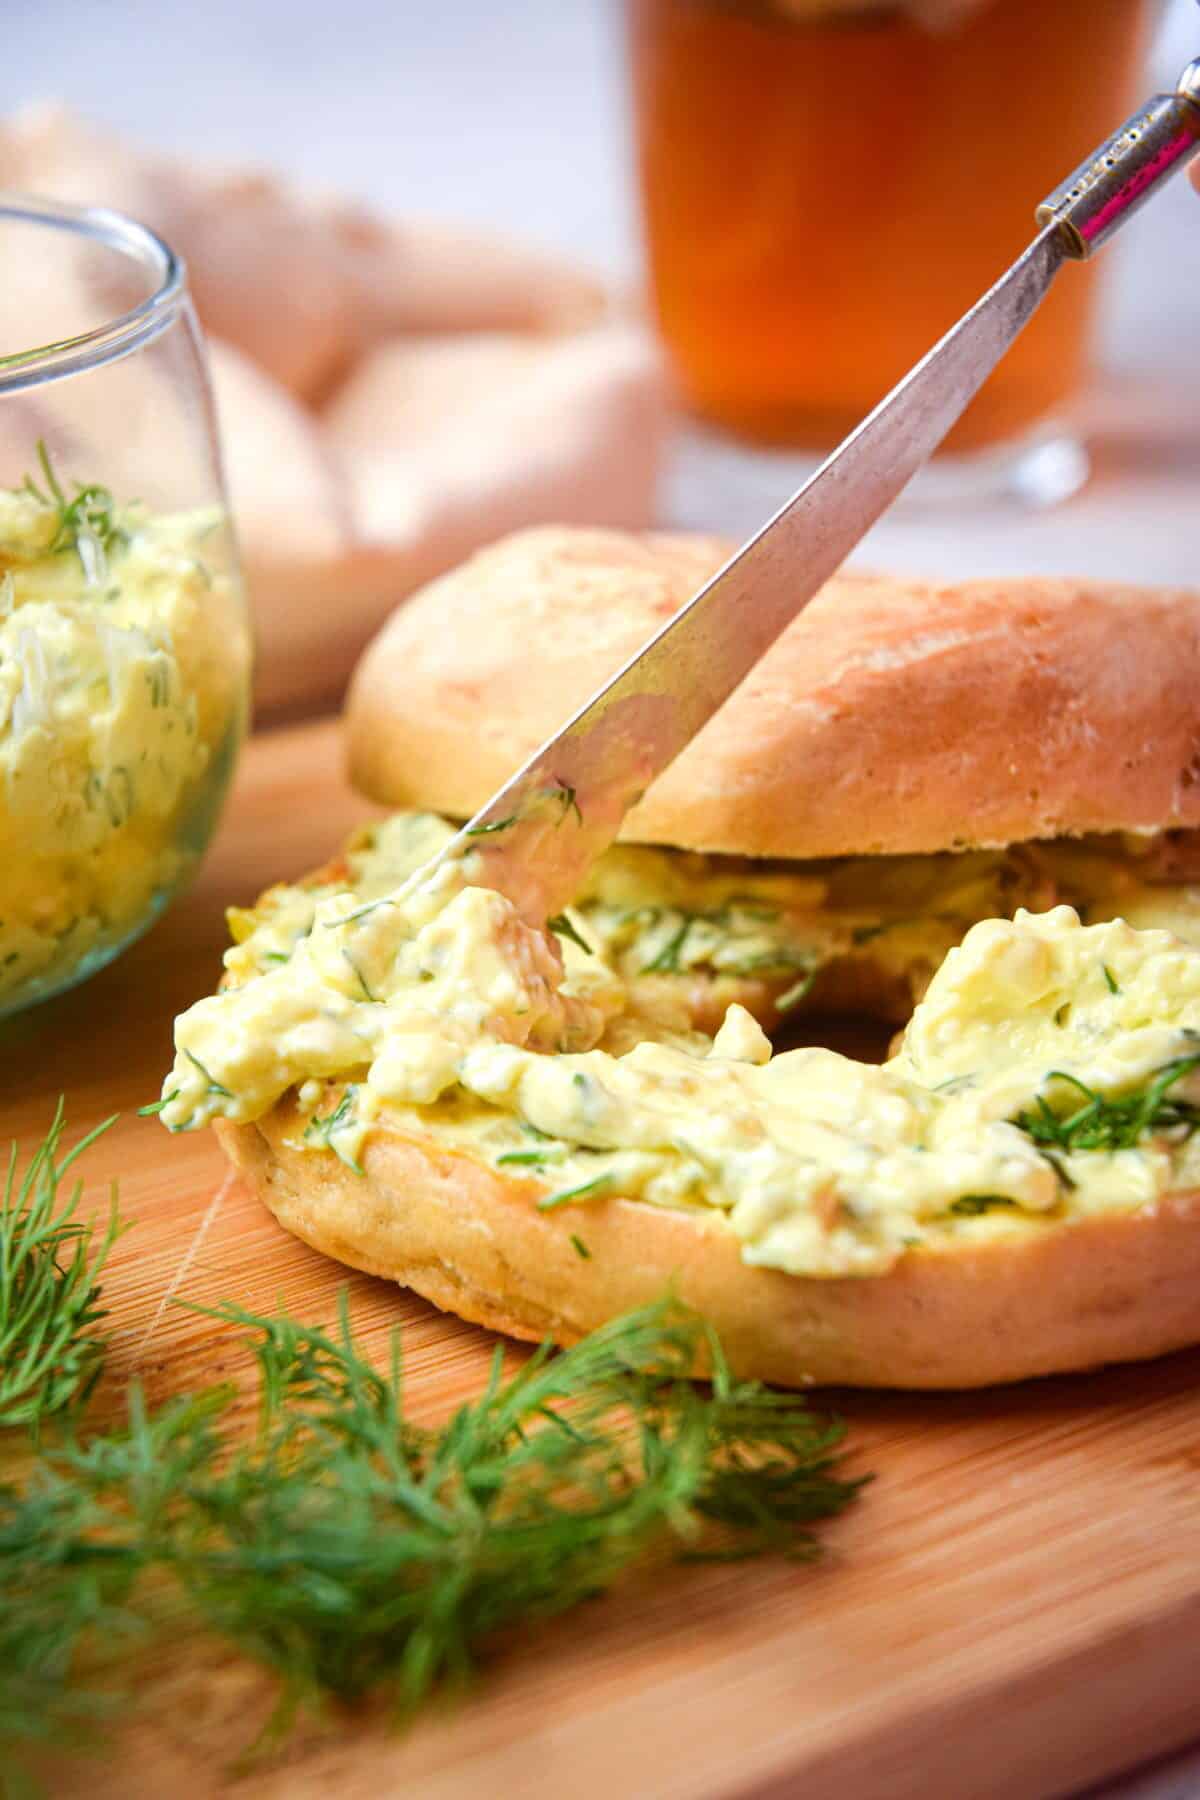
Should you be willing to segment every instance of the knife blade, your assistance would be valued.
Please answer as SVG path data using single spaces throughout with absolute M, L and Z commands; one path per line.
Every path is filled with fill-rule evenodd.
M 787 625 L 796 618 L 938 446 L 1041 303 L 1065 261 L 1088 257 L 1153 190 L 1186 162 L 1200 139 L 1200 66 L 1198 59 L 1184 73 L 1174 93 L 1155 96 L 1045 200 L 1036 214 L 1043 227 L 1022 255 L 823 463 L 790 500 L 507 781 L 410 885 L 424 884 L 440 866 L 469 859 L 470 881 L 505 892 L 527 919 L 539 924 L 558 915 L 579 891 L 587 870 L 616 837 L 627 811 L 737 687 Z

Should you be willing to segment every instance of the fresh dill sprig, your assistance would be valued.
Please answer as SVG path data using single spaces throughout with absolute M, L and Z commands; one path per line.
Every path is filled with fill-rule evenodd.
M 97 483 L 84 484 L 76 482 L 74 497 L 68 497 L 53 467 L 45 441 L 39 438 L 35 448 L 45 487 L 43 491 L 28 473 L 22 483 L 22 489 L 42 505 L 57 510 L 57 531 L 48 548 L 51 555 L 72 549 L 76 553 L 89 583 L 96 585 L 105 578 L 108 557 L 113 549 L 128 542 L 128 534 L 119 519 L 116 503 L 110 490 Z
M 110 1686 L 119 1655 L 157 1627 L 170 1594 L 160 1576 L 170 1571 L 173 1504 L 193 1471 L 220 1453 L 221 1441 L 212 1424 L 232 1404 L 232 1388 L 215 1389 L 195 1401 L 171 1401 L 151 1415 L 136 1384 L 128 1392 L 128 1427 L 82 1439 L 73 1419 L 35 1460 L 24 1486 L 0 1485 L 0 1795 L 26 1795 L 39 1791 L 23 1761 L 42 1745 L 58 1749 L 88 1746 L 126 1694 Z M 153 1590 L 141 1577 L 158 1574 Z
M 836 1466 L 841 1427 L 815 1418 L 801 1398 L 734 1381 L 712 1336 L 695 1316 L 667 1301 L 614 1322 L 558 1355 L 545 1345 L 507 1382 L 499 1346 L 485 1390 L 436 1431 L 417 1430 L 403 1416 L 398 1339 L 387 1376 L 362 1359 L 353 1342 L 344 1305 L 335 1333 L 226 1305 L 216 1315 L 249 1330 L 261 1380 L 260 1430 L 248 1448 L 189 1460 L 187 1479 L 164 1509 L 154 1495 L 152 1529 L 168 1528 L 172 1569 L 206 1623 L 279 1672 L 284 1719 L 294 1703 L 325 1694 L 347 1701 L 382 1692 L 407 1713 L 440 1684 L 463 1682 L 502 1629 L 559 1613 L 606 1586 L 656 1542 L 698 1554 L 813 1553 L 805 1526 L 842 1509 L 859 1489 Z M 707 1351 L 715 1371 L 711 1393 L 688 1379 L 700 1351 Z
M 62 1193 L 63 1182 L 77 1159 L 114 1121 L 104 1121 L 63 1155 L 64 1111 L 60 1102 L 49 1130 L 19 1175 L 17 1145 L 12 1144 L 0 1205 L 0 1428 L 24 1427 L 36 1431 L 43 1420 L 79 1405 L 87 1396 L 99 1370 L 103 1345 L 93 1329 L 105 1315 L 100 1303 L 99 1275 L 111 1246 L 120 1232 L 114 1188 L 107 1227 L 101 1232 L 76 1217 L 82 1185 Z
M 733 1380 L 714 1335 L 701 1319 L 669 1300 L 612 1322 L 562 1354 L 545 1344 L 507 1381 L 499 1345 L 484 1392 L 436 1430 L 414 1427 L 404 1413 L 398 1333 L 386 1373 L 366 1361 L 352 1339 L 344 1295 L 334 1331 L 226 1305 L 210 1314 L 247 1331 L 261 1382 L 257 1430 L 246 1440 L 230 1385 L 148 1409 L 136 1382 L 128 1390 L 125 1423 L 89 1432 L 82 1405 L 103 1363 L 97 1273 L 118 1229 L 115 1212 L 104 1235 L 75 1220 L 79 1189 L 61 1199 L 62 1178 L 104 1125 L 61 1155 L 62 1107 L 20 1180 L 12 1158 L 0 1220 L 0 1421 L 44 1428 L 18 1447 L 0 1490 L 0 1792 L 24 1779 L 12 1755 L 71 1742 L 103 1719 L 112 1697 L 96 1685 L 130 1634 L 170 1624 L 212 1631 L 273 1670 L 281 1682 L 274 1725 L 282 1731 L 300 1704 L 380 1696 L 405 1716 L 436 1688 L 465 1682 L 510 1630 L 571 1608 L 655 1550 L 724 1558 L 778 1551 L 801 1557 L 815 1553 L 810 1525 L 845 1508 L 863 1484 L 841 1472 L 842 1427 L 810 1413 L 805 1399 Z M 712 1369 L 711 1390 L 690 1379 L 699 1362 Z M 354 1103 L 349 1089 L 325 1125 Z
M 89 1717 L 92 1700 L 71 1686 L 93 1661 L 98 1637 L 169 1612 L 175 1633 L 190 1620 L 268 1666 L 281 1682 L 273 1727 L 281 1733 L 301 1704 L 380 1697 L 405 1717 L 436 1688 L 464 1684 L 509 1631 L 572 1608 L 654 1550 L 725 1559 L 776 1551 L 800 1558 L 815 1554 L 811 1525 L 844 1509 L 863 1485 L 840 1469 L 841 1425 L 814 1415 L 803 1398 L 735 1381 L 708 1326 L 669 1300 L 610 1323 L 561 1354 L 544 1345 L 507 1381 L 499 1345 L 483 1392 L 438 1429 L 418 1429 L 404 1415 L 398 1335 L 387 1372 L 379 1372 L 354 1345 L 344 1297 L 334 1331 L 226 1305 L 209 1314 L 246 1330 L 261 1379 L 258 1428 L 248 1442 L 236 1431 L 230 1387 L 148 1411 L 135 1384 L 125 1426 L 87 1438 L 68 1435 L 23 1490 L 0 1490 L 0 1747 L 52 1732 L 49 1721 Z M 711 1390 L 690 1379 L 699 1357 L 712 1367 Z
M 101 1661 L 100 1652 L 137 1628 L 127 1604 L 142 1558 L 130 1543 L 114 1541 L 108 1513 L 87 1488 L 42 1463 L 24 1488 L 0 1485 L 0 1795 L 30 1790 L 16 1759 L 22 1750 L 48 1744 L 60 1747 L 84 1742 L 111 1709 L 112 1700 L 86 1679 L 85 1661 Z
M 1200 1054 L 1176 1058 L 1162 1066 L 1142 1087 L 1116 1098 L 1106 1097 L 1066 1071 L 1050 1070 L 1045 1083 L 1057 1083 L 1083 1099 L 1081 1104 L 1065 1110 L 1056 1109 L 1047 1093 L 1039 1094 L 1032 1108 L 1023 1109 L 1013 1121 L 1040 1147 L 1067 1153 L 1078 1151 L 1114 1151 L 1135 1147 L 1144 1135 L 1169 1132 L 1177 1142 L 1187 1139 L 1200 1127 L 1200 1104 L 1170 1094 L 1177 1083 L 1200 1066 Z

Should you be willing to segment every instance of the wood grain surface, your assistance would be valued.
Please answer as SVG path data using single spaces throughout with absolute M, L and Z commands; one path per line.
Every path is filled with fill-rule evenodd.
M 403 1737 L 372 1716 L 303 1729 L 282 1757 L 237 1778 L 235 1792 L 267 1800 L 416 1794 L 427 1800 L 514 1795 L 579 1800 L 626 1796 L 904 1800 L 904 1796 L 1013 1797 L 1061 1795 L 1200 1733 L 1200 1355 L 1183 1355 L 1148 1366 L 970 1396 L 833 1396 L 850 1425 L 854 1465 L 877 1473 L 863 1500 L 827 1531 L 820 1564 L 662 1570 L 506 1647 L 472 1697 L 428 1714 Z M 59 1092 L 66 1095 L 72 1136 L 116 1109 L 122 1118 L 84 1162 L 90 1201 L 102 1206 L 109 1175 L 120 1174 L 123 1211 L 137 1223 L 116 1248 L 105 1285 L 116 1328 L 110 1391 L 136 1371 L 154 1398 L 234 1376 L 247 1365 L 234 1333 L 172 1305 L 177 1298 L 271 1308 L 279 1299 L 310 1320 L 328 1320 L 344 1283 L 362 1342 L 381 1349 L 392 1326 L 402 1327 L 410 1400 L 421 1417 L 441 1416 L 480 1384 L 492 1340 L 385 1283 L 348 1274 L 291 1239 L 229 1178 L 210 1134 L 172 1138 L 133 1110 L 155 1096 L 170 1058 L 172 1016 L 214 984 L 224 941 L 223 907 L 323 860 L 367 808 L 345 789 L 336 727 L 318 724 L 262 736 L 250 746 L 220 838 L 194 889 L 139 946 L 90 985 L 13 1023 L 0 1046 L 7 1129 L 28 1143 L 42 1135 Z M 179 1642 L 148 1657 L 138 1671 L 136 1711 L 99 1756 L 50 1769 L 53 1792 L 106 1796 L 219 1794 L 271 1704 L 266 1677 L 204 1645 Z

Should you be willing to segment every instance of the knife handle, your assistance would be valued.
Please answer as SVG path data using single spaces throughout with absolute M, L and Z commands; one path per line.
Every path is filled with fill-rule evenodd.
M 1156 95 L 1129 118 L 1107 142 L 1052 191 L 1036 212 L 1042 226 L 1058 223 L 1065 253 L 1077 259 L 1088 259 L 1152 193 L 1160 181 L 1171 174 L 1200 147 L 1200 62 L 1197 58 L 1184 71 L 1173 93 Z

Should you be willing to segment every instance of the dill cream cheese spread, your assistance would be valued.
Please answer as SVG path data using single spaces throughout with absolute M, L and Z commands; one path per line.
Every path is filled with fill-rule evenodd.
M 1133 924 L 1163 926 L 1200 943 L 1200 889 L 1182 884 L 1178 866 L 1197 852 L 1168 840 L 1104 837 L 1012 845 L 1007 850 L 774 862 L 642 846 L 615 845 L 595 864 L 572 911 L 587 940 L 634 991 L 636 1005 L 669 993 L 676 977 L 701 976 L 711 983 L 717 1015 L 729 1001 L 743 997 L 745 981 L 766 980 L 779 990 L 774 1007 L 784 1014 L 803 1000 L 826 964 L 866 962 L 910 993 L 915 1004 L 949 950 L 981 919 L 1068 903 L 1090 924 L 1119 915 Z M 399 812 L 366 829 L 348 849 L 343 882 L 270 889 L 254 909 L 230 911 L 234 938 L 254 936 L 254 943 L 226 959 L 232 972 L 245 975 L 263 953 L 279 960 L 309 928 L 316 899 L 349 885 L 364 900 L 387 894 L 447 844 L 456 828 L 433 813 Z
M 1200 954 L 1165 931 L 1138 932 L 1121 921 L 1085 926 L 1069 907 L 977 924 L 938 970 L 892 1061 L 878 1068 L 815 1047 L 777 1054 L 744 1010 L 733 1006 L 714 1040 L 693 1033 L 667 1000 L 639 1010 L 629 986 L 606 960 L 530 928 L 499 893 L 467 886 L 463 869 L 443 869 L 431 885 L 371 900 L 346 891 L 281 902 L 227 957 L 233 986 L 200 1002 L 176 1022 L 177 1062 L 165 1085 L 160 1117 L 172 1129 L 261 1117 L 290 1089 L 298 1094 L 304 1143 L 356 1166 L 380 1113 L 466 1146 L 505 1175 L 535 1174 L 553 1188 L 540 1205 L 579 1205 L 611 1193 L 723 1216 L 748 1261 L 814 1277 L 884 1272 L 909 1249 L 947 1234 L 993 1235 L 1098 1211 L 1135 1209 L 1200 1178 L 1189 1095 L 1200 1095 Z
M 0 1009 L 51 985 L 143 926 L 188 870 L 204 842 L 242 725 L 250 656 L 239 596 L 219 557 L 205 553 L 222 524 L 216 515 L 152 516 L 135 507 L 118 512 L 105 489 L 82 488 L 69 500 L 43 459 L 44 485 L 0 492 Z

